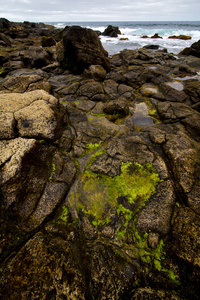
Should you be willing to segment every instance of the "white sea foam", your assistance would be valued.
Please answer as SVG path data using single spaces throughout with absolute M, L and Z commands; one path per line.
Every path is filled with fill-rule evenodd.
M 118 26 L 121 33 L 117 38 L 113 38 L 107 37 L 101 35 L 100 38 L 103 45 L 110 55 L 117 53 L 124 49 L 133 49 L 140 48 L 146 45 L 159 45 L 160 49 L 167 48 L 169 53 L 177 54 L 185 48 L 191 46 L 191 44 L 199 40 L 200 40 L 200 22 L 115 22 L 110 25 Z M 83 27 L 90 28 L 97 31 L 103 32 L 110 22 L 87 22 L 71 23 L 60 22 L 53 24 L 59 28 L 63 28 L 67 25 L 79 25 Z M 191 39 L 187 40 L 175 39 L 169 39 L 168 37 L 175 35 L 175 36 L 184 35 L 191 36 Z M 157 39 L 151 38 L 156 32 L 163 39 Z M 142 38 L 146 34 L 149 38 Z M 125 37 L 128 40 L 124 40 Z M 123 38 L 123 40 L 119 39 Z

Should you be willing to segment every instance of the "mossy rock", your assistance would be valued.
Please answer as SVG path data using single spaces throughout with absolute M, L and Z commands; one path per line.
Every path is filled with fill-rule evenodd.
M 90 219 L 93 225 L 97 227 L 112 223 L 112 217 L 114 216 L 119 219 L 121 224 L 117 230 L 120 231 L 121 226 L 125 227 L 129 227 L 129 223 L 133 223 L 134 217 L 137 213 L 138 209 L 146 202 L 155 191 L 155 186 L 160 180 L 158 175 L 150 163 L 143 166 L 129 162 L 121 164 L 121 174 L 113 177 L 102 174 L 97 174 L 89 170 L 90 162 L 88 162 L 85 171 L 82 175 L 75 192 L 73 191 L 69 196 L 68 200 L 71 205 L 75 205 L 78 213 L 82 212 L 86 216 Z M 95 157 L 91 157 L 92 162 Z M 99 153 L 102 155 L 102 149 Z

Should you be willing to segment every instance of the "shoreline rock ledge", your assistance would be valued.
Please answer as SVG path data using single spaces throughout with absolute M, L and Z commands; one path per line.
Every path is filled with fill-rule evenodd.
M 0 19 L 0 90 L 0 299 L 11 300 L 61 299 L 104 300 L 168 299 L 181 300 L 198 300 L 200 293 L 200 105 L 200 58 L 192 55 L 174 55 L 161 50 L 153 51 L 148 49 L 124 50 L 109 58 L 95 32 L 77 27 L 67 27 L 63 30 L 27 22 L 16 23 Z M 49 37 L 50 43 L 44 43 L 45 37 Z M 6 45 L 6 39 L 10 40 L 10 46 Z

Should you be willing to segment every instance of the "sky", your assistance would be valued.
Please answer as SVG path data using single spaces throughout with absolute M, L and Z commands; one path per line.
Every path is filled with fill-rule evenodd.
M 67 22 L 90 21 L 200 21 L 200 0 L 118 0 L 112 1 L 114 0 L 0 0 L 0 17 L 5 18 L 11 21 L 16 21 L 21 22 L 25 21 L 40 22 Z

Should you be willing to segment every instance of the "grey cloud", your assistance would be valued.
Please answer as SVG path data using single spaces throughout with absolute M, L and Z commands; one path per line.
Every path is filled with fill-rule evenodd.
M 22 21 L 26 20 L 33 21 L 45 21 L 43 22 L 64 21 L 123 21 L 168 20 L 199 20 L 200 2 L 199 0 L 150 0 L 117 0 L 113 1 L 103 0 L 77 0 L 79 1 L 65 0 L 43 0 L 45 1 L 37 0 L 10 0 L 4 1 L 0 0 L 0 16 L 7 18 L 12 21 Z

